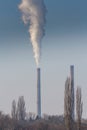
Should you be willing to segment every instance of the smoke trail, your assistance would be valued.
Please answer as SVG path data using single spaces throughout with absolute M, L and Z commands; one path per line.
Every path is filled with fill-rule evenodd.
M 33 48 L 34 55 L 37 66 L 39 66 L 41 51 L 41 41 L 45 33 L 44 30 L 45 22 L 46 8 L 43 0 L 22 0 L 21 4 L 19 5 L 19 9 L 20 9 L 22 13 L 22 17 L 23 21 L 25 24 L 29 24 L 29 32 L 31 41 Z

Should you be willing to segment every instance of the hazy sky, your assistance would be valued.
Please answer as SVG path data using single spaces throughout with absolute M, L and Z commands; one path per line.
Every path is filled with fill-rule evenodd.
M 81 86 L 82 90 L 83 102 L 84 106 L 83 111 L 83 117 L 87 118 L 87 61 L 87 6 L 87 0 L 44 0 L 47 8 L 47 15 L 46 34 L 42 42 L 41 71 L 41 82 L 42 104 L 42 113 L 53 114 L 63 114 L 64 94 L 64 89 L 65 81 L 70 72 L 70 66 L 72 63 L 75 67 L 75 90 L 78 85 Z M 18 5 L 22 0 L 0 0 L 0 109 L 6 113 L 10 113 L 12 100 L 14 99 L 17 101 L 19 96 L 24 95 L 26 101 L 26 105 L 27 111 L 36 112 L 36 74 L 36 65 L 33 56 L 32 46 L 30 42 L 28 31 L 28 26 L 24 25 L 21 19 L 21 14 L 18 9 Z

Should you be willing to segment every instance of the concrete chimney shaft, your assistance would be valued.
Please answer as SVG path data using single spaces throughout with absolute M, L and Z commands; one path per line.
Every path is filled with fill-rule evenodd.
M 70 73 L 72 85 L 73 89 L 74 87 L 74 65 L 71 65 L 70 68 Z
M 40 77 L 41 79 L 40 74 L 40 68 L 37 68 L 37 115 L 40 119 L 41 117 L 41 86 Z
M 71 65 L 70 68 L 70 73 L 71 83 L 71 87 L 72 99 L 72 119 L 74 120 L 75 119 L 74 112 L 74 107 L 75 103 L 74 98 L 74 65 Z

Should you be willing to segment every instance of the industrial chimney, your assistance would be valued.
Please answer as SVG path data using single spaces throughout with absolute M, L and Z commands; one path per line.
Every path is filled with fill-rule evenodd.
M 74 121 L 74 65 L 71 65 L 70 68 L 70 73 L 71 85 L 71 89 L 72 101 L 72 118 Z
M 37 68 L 37 114 L 38 118 L 41 118 L 41 90 L 40 77 L 40 68 Z
M 70 75 L 73 88 L 74 88 L 74 65 L 71 65 L 70 68 Z

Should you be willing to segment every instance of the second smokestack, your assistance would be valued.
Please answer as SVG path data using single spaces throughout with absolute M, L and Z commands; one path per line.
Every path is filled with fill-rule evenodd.
M 74 96 L 74 65 L 71 65 L 70 68 L 70 74 L 71 82 L 71 86 L 72 98 L 72 119 L 74 120 L 75 119 L 74 114 L 74 103 L 75 105 Z
M 41 71 L 40 73 L 40 68 L 37 68 L 37 114 L 38 118 L 41 118 L 41 88 L 40 75 Z

